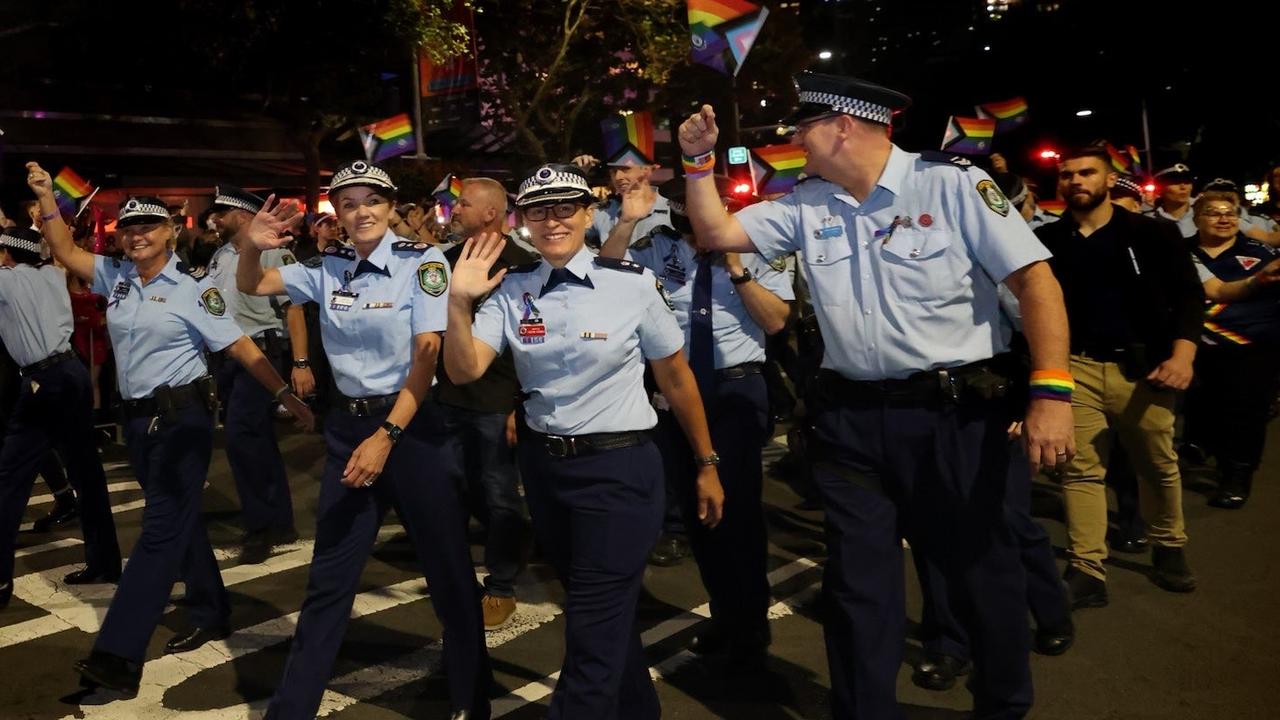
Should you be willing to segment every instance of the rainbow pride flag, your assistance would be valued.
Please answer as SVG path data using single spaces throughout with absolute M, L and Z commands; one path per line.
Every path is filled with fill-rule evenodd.
M 655 157 L 654 122 L 651 112 L 634 112 L 627 115 L 609 117 L 601 122 L 606 164 L 614 166 L 626 166 L 630 167 L 654 164 Z
M 414 136 L 411 122 L 407 113 L 402 113 L 393 117 L 359 128 L 367 159 L 371 162 L 377 162 L 415 150 Z
M 970 118 L 951 116 L 948 121 L 940 149 L 961 154 L 984 155 L 991 153 L 993 139 L 998 122 L 994 119 L 982 118 Z
M 768 9 L 743 0 L 688 0 L 687 4 L 692 46 L 692 61 L 714 68 L 725 75 L 736 75 L 746 58 L 768 15 Z
M 1007 132 L 1024 124 L 1028 119 L 1028 105 L 1024 98 L 1018 97 L 1008 100 L 977 105 L 974 110 L 979 118 L 988 119 L 995 119 L 997 123 L 996 128 L 998 132 Z
M 64 216 L 78 216 L 80 212 L 88 201 L 96 193 L 96 189 L 70 168 L 64 166 L 53 179 L 55 199 L 60 210 Z
M 1131 161 L 1129 156 L 1108 142 L 1104 145 L 1112 167 L 1116 172 L 1128 174 L 1133 172 L 1130 165 Z
M 1131 144 L 1126 146 L 1126 151 L 1131 161 L 1130 166 L 1130 172 L 1135 175 L 1140 174 L 1141 166 L 1141 161 L 1139 152 L 1135 146 Z
M 752 167 L 758 194 L 763 195 L 790 192 L 802 173 L 807 158 L 803 148 L 790 144 L 775 144 L 752 149 Z
M 1062 200 L 1050 199 L 1037 200 L 1037 206 L 1046 213 L 1060 218 L 1067 208 L 1066 202 Z
M 451 173 L 450 172 L 436 187 L 432 193 L 439 203 L 450 206 L 456 203 L 462 192 L 462 179 Z

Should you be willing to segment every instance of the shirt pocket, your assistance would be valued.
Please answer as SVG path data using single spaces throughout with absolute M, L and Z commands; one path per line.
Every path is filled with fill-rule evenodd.
M 899 298 L 908 300 L 950 299 L 959 290 L 960 278 L 956 276 L 949 252 L 953 244 L 959 240 L 953 231 L 926 231 L 897 229 L 880 250 L 886 283 Z

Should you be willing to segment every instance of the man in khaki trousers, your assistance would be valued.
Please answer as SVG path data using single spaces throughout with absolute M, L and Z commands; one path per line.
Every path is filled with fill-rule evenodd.
M 1204 299 L 1187 244 L 1172 223 L 1131 213 L 1109 202 L 1109 189 L 1116 181 L 1104 150 L 1086 146 L 1064 155 L 1059 168 L 1059 189 L 1071 211 L 1062 221 L 1037 229 L 1037 235 L 1055 257 L 1049 262 L 1064 290 L 1071 334 L 1070 370 L 1075 383 L 1072 399 L 1077 451 L 1062 476 L 1069 540 L 1069 566 L 1065 576 L 1075 608 L 1106 606 L 1107 508 L 1105 477 L 1113 442 L 1118 441 L 1129 455 L 1139 483 L 1139 498 L 1153 548 L 1153 581 L 1170 592 L 1191 592 L 1196 584 L 1182 551 L 1187 542 L 1181 499 L 1181 479 L 1173 444 L 1175 395 L 1189 385 L 1203 317 Z

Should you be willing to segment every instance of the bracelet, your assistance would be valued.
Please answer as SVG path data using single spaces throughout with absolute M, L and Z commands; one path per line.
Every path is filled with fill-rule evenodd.
M 1070 402 L 1075 385 L 1074 381 L 1070 373 L 1064 370 L 1040 370 L 1031 372 L 1029 386 L 1031 399 L 1039 398 Z
M 713 149 L 701 155 L 694 157 L 682 154 L 682 164 L 686 178 L 697 178 L 711 173 L 715 165 L 715 154 Z
M 273 400 L 279 401 L 281 397 L 290 391 L 290 385 L 287 383 L 274 392 Z
M 41 214 L 41 220 L 47 222 L 57 218 L 61 217 L 61 211 L 56 209 L 48 214 Z

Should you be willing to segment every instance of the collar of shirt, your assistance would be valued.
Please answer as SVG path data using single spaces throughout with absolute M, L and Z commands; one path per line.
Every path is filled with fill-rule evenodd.
M 593 261 L 594 255 L 584 246 L 570 260 L 564 267 L 576 278 L 580 279 L 582 284 L 590 287 L 594 287 L 590 280 L 588 273 Z M 554 267 L 544 259 L 537 270 L 540 284 L 543 290 L 540 296 L 551 289 L 546 286 Z
M 183 274 L 177 267 L 180 260 L 175 253 L 170 253 L 167 262 L 160 272 L 152 279 L 152 282 L 163 278 L 171 284 L 177 284 L 178 280 Z M 128 276 L 131 280 L 136 281 L 139 286 L 143 285 L 138 269 L 136 264 L 132 263 Z
M 392 251 L 392 244 L 398 241 L 398 237 L 388 229 L 381 240 L 367 258 L 360 258 L 357 254 L 357 258 L 353 265 L 352 271 L 355 278 L 364 272 L 373 272 L 390 277 L 389 264 Z
M 891 150 L 885 166 L 877 183 L 877 187 L 892 193 L 895 197 L 900 195 L 913 160 L 912 155 L 902 150 L 895 144 L 891 144 Z M 857 209 L 866 202 L 871 200 L 876 194 L 874 190 L 864 203 L 860 203 L 841 187 L 834 197 Z

